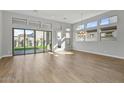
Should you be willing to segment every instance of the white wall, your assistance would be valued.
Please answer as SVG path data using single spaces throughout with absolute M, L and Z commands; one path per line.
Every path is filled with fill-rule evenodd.
M 2 11 L 0 11 L 0 59 L 2 55 Z
M 69 39 L 71 40 L 69 41 L 73 41 L 73 49 L 75 50 L 82 51 L 86 51 L 99 54 L 110 55 L 117 57 L 124 58 L 124 11 L 112 11 L 105 13 L 101 15 L 93 17 L 89 19 L 82 21 L 85 23 L 96 20 L 98 20 L 103 17 L 111 16 L 116 15 L 118 16 L 118 25 L 117 23 L 118 28 L 117 39 L 116 41 L 100 41 L 100 40 L 96 42 L 76 42 L 75 39 L 75 28 L 80 22 L 73 24 L 73 39 Z M 52 23 L 54 25 L 62 25 L 63 27 L 62 33 L 63 31 L 65 34 L 65 28 L 70 27 L 71 29 L 72 25 L 64 23 L 48 20 L 40 18 L 25 16 L 26 15 L 21 15 L 4 11 L 3 13 L 2 11 L 3 18 L 2 16 L 3 21 L 3 25 L 2 36 L 3 36 L 2 41 L 2 49 L 1 48 L 2 52 L 2 56 L 5 56 L 12 55 L 12 29 L 13 27 L 20 28 L 34 29 L 33 27 L 21 25 L 13 25 L 12 22 L 12 17 L 19 17 L 34 20 L 40 20 L 41 22 L 45 22 Z M 53 46 L 58 43 L 57 42 L 56 35 L 58 31 L 54 30 L 52 30 L 53 32 Z M 66 47 L 67 48 L 68 48 L 67 44 Z M 72 38 L 72 34 L 71 37 Z
M 2 54 L 2 56 L 8 56 L 12 55 L 12 28 L 22 28 L 29 29 L 33 29 L 42 30 L 40 29 L 35 27 L 24 25 L 18 25 L 12 24 L 12 17 L 20 18 L 24 18 L 26 19 L 40 21 L 44 23 L 51 23 L 53 27 L 52 34 L 52 39 L 53 41 L 52 44 L 54 48 L 55 44 L 57 44 L 57 38 L 56 33 L 57 35 L 58 30 L 54 30 L 54 26 L 61 25 L 62 25 L 63 28 L 62 31 L 64 33 L 66 28 L 69 27 L 72 29 L 72 28 L 71 24 L 64 23 L 50 20 L 48 20 L 40 18 L 33 17 L 29 16 L 23 15 L 18 14 L 9 12 L 7 11 L 3 11 L 3 38 L 2 38 L 4 42 L 2 42 L 2 51 L 3 49 Z M 66 46 L 68 49 L 67 45 Z
M 76 26 L 80 24 L 80 22 L 73 24 L 73 49 L 75 50 L 89 52 L 99 54 L 111 56 L 120 58 L 124 58 L 124 11 L 120 11 L 122 10 L 118 11 L 110 11 L 101 15 L 93 17 L 83 21 L 83 23 L 87 23 L 95 20 L 98 20 L 104 17 L 117 15 L 118 16 L 118 20 L 117 27 L 118 25 L 117 40 L 115 41 L 101 41 L 99 40 L 95 42 L 79 42 L 75 41 L 75 35 L 76 29 L 75 31 Z

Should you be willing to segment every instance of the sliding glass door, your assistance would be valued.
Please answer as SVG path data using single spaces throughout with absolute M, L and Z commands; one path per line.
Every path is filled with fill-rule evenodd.
M 44 41 L 44 34 L 43 36 L 44 32 L 42 31 L 36 31 L 36 53 L 39 53 L 43 52 L 44 48 L 45 48 L 43 43 Z
M 30 54 L 39 53 L 52 51 L 52 32 L 50 31 L 40 31 L 34 30 L 18 29 L 13 29 L 13 55 L 19 55 Z
M 14 33 L 13 34 L 14 38 L 13 42 L 14 41 L 13 48 L 14 52 L 13 50 L 14 55 L 23 55 L 24 53 L 24 30 L 22 29 L 14 29 Z
M 25 54 L 34 54 L 34 30 L 25 30 Z
M 45 48 L 46 46 L 45 51 L 46 52 L 52 51 L 52 32 L 50 31 L 46 31 L 44 35 L 45 43 Z
M 36 53 L 45 52 L 53 51 L 52 50 L 52 32 L 50 31 L 36 31 Z

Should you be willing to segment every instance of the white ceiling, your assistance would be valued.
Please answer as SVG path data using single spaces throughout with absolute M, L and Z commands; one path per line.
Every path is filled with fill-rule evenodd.
M 49 19 L 62 22 L 70 23 L 74 23 L 82 20 L 83 18 L 83 20 L 88 18 L 104 13 L 109 11 L 107 10 L 12 10 L 9 12 L 13 12 L 26 15 L 32 16 L 39 17 L 47 19 Z

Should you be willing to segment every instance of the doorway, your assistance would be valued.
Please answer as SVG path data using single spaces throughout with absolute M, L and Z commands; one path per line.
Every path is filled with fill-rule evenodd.
M 13 39 L 12 41 L 13 45 L 12 50 L 13 48 L 13 55 L 20 55 L 31 54 L 40 53 L 52 51 L 52 32 L 50 31 L 45 31 L 35 30 L 23 29 L 17 28 L 13 28 L 13 36 L 12 34 Z

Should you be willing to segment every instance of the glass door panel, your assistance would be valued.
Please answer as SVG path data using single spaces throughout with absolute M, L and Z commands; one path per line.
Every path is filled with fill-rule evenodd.
M 36 31 L 36 53 L 38 53 L 43 52 L 44 46 L 43 41 L 44 43 L 44 35 L 43 37 L 44 32 L 42 31 Z
M 14 29 L 13 34 L 13 54 L 16 55 L 32 54 L 37 53 L 52 51 L 52 32 L 48 31 L 36 31 L 32 30 L 20 29 Z
M 13 50 L 15 56 L 16 55 L 20 55 L 24 54 L 24 30 L 20 29 L 14 29 L 13 35 L 14 34 L 13 46 L 14 50 L 13 48 L 14 52 Z
M 47 32 L 47 51 L 52 51 L 52 32 L 48 31 L 50 32 Z
M 44 47 L 44 52 L 48 51 L 47 50 L 47 33 L 48 32 L 44 31 L 44 37 L 43 41 Z
M 33 54 L 34 52 L 34 30 L 25 30 L 25 54 Z

